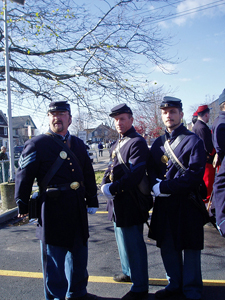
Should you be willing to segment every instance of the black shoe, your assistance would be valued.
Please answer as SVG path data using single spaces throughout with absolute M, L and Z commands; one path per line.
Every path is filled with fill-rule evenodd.
M 114 281 L 119 282 L 131 282 L 131 280 L 130 276 L 128 276 L 124 274 L 119 274 L 121 275 L 115 275 L 113 278 Z
M 96 300 L 99 298 L 95 295 L 91 294 L 88 293 L 84 295 L 84 296 L 72 298 L 66 298 L 66 300 Z
M 170 297 L 178 294 L 181 293 L 180 290 L 177 290 L 171 291 L 165 288 L 165 289 L 160 290 L 155 293 L 155 297 L 158 299 L 163 299 L 168 298 Z
M 130 291 L 120 299 L 125 300 L 144 300 L 148 299 L 148 291 L 142 292 L 136 292 Z

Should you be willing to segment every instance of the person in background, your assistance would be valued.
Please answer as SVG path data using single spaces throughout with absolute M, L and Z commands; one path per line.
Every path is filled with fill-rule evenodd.
M 202 290 L 203 286 L 202 282 L 201 265 L 201 251 L 203 248 L 203 217 L 199 209 L 193 204 L 189 198 L 189 193 L 194 192 L 201 182 L 203 177 L 206 160 L 206 156 L 204 148 L 203 141 L 196 135 L 185 127 L 182 122 L 183 114 L 181 100 L 175 97 L 165 96 L 160 106 L 162 119 L 166 128 L 165 135 L 157 138 L 151 147 L 147 170 L 151 186 L 155 196 L 155 202 L 149 230 L 149 237 L 156 240 L 157 246 L 161 251 L 161 255 L 166 272 L 168 284 L 164 289 L 160 290 L 155 293 L 155 298 L 160 299 L 166 299 L 180 294 L 185 296 L 185 299 L 201 299 Z M 184 168 L 182 168 L 168 149 L 172 148 L 175 155 Z
M 208 106 L 209 105 L 203 105 L 198 107 L 197 111 L 196 111 L 198 115 L 198 119 L 195 124 L 192 130 L 192 131 L 202 139 L 206 153 L 207 161 L 206 160 L 205 172 L 203 178 L 203 182 L 204 180 L 207 190 L 207 198 L 202 200 L 206 203 L 208 203 L 212 193 L 213 189 L 213 185 L 215 177 L 215 169 L 213 166 L 213 161 L 215 153 L 215 151 L 212 140 L 212 135 L 211 131 L 207 125 L 209 121 L 210 117 L 210 110 Z
M 115 127 L 120 136 L 116 143 L 112 146 L 110 156 L 110 164 L 104 175 L 101 189 L 103 193 L 108 199 L 108 215 L 109 219 L 114 221 L 114 228 L 122 269 L 122 274 L 114 276 L 114 280 L 118 282 L 132 282 L 131 290 L 121 298 L 124 300 L 142 300 L 148 298 L 148 266 L 146 245 L 143 238 L 143 225 L 148 219 L 149 215 L 147 211 L 143 214 L 140 208 L 139 199 L 135 191 L 135 187 L 137 187 L 144 175 L 146 167 L 146 163 L 148 156 L 148 148 L 145 139 L 138 134 L 132 125 L 133 121 L 133 114 L 130 108 L 125 104 L 121 104 L 111 109 L 110 117 L 114 118 Z M 130 171 L 125 172 L 123 167 Z
M 198 114 L 199 113 L 195 112 L 192 117 L 192 128 L 194 126 L 198 119 Z
M 0 160 L 8 160 L 8 157 L 6 153 L 6 147 L 4 146 L 1 147 L 0 156 Z
M 97 299 L 97 296 L 88 294 L 86 288 L 88 281 L 87 263 L 88 251 L 87 242 L 89 235 L 87 213 L 92 214 L 96 212 L 98 206 L 97 191 L 94 171 L 84 143 L 81 139 L 70 135 L 68 128 L 72 120 L 70 106 L 66 101 L 50 102 L 48 113 L 50 127 L 48 132 L 35 137 L 27 141 L 20 157 L 18 170 L 16 174 L 15 187 L 15 197 L 18 207 L 18 217 L 24 217 L 28 212 L 28 204 L 34 180 L 36 177 L 42 198 L 41 199 L 37 228 L 37 236 L 41 242 L 41 253 L 43 272 L 45 296 L 45 300 L 56 299 L 62 299 L 91 300 Z M 42 190 L 43 181 L 46 181 L 46 174 L 49 174 L 56 162 L 61 164 L 59 168 L 53 173 L 45 191 Z
M 222 162 L 225 155 L 225 108 L 225 88 L 222 93 L 219 97 L 218 102 L 220 107 L 220 111 L 219 115 L 215 120 L 212 127 L 213 140 L 213 144 L 216 151 L 217 157 L 216 155 L 217 159 L 215 161 L 215 166 L 220 166 L 221 162 Z
M 99 156 L 103 156 L 103 146 L 101 142 L 99 142 L 98 146 L 99 152 Z

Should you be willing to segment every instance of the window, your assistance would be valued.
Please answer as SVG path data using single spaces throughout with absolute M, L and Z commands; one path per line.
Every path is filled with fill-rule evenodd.
M 31 123 L 29 119 L 26 121 L 26 125 L 28 125 L 26 126 L 31 125 Z
M 6 127 L 4 127 L 4 135 L 7 135 L 8 133 L 8 128 Z

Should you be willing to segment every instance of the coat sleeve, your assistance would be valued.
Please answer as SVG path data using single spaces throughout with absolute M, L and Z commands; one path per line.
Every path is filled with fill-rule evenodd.
M 223 123 L 220 123 L 216 129 L 216 132 L 214 133 L 216 136 L 216 142 L 214 146 L 215 146 L 216 152 L 217 152 L 220 159 L 222 161 L 225 155 L 225 124 Z
M 19 160 L 19 167 L 16 173 L 15 182 L 15 199 L 18 206 L 18 210 L 20 214 L 24 214 L 28 213 L 28 203 L 32 189 L 33 183 L 37 173 L 38 167 L 38 162 L 37 151 L 36 151 L 34 143 L 31 142 L 33 141 L 29 141 L 25 146 Z
M 220 168 L 219 172 L 216 177 L 215 180 L 213 187 L 215 203 L 216 213 L 216 220 L 218 229 L 220 233 L 224 238 L 225 236 L 225 161 L 224 159 Z
M 82 161 L 83 169 L 84 182 L 85 190 L 85 194 L 86 202 L 88 207 L 98 207 L 97 189 L 95 177 L 95 173 L 89 156 L 87 151 L 86 147 L 82 141 L 80 139 L 80 146 L 79 144 L 80 149 L 80 153 L 82 153 L 81 157 Z

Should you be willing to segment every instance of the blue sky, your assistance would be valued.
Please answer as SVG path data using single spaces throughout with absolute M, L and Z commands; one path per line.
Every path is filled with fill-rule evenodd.
M 193 113 L 193 107 L 197 108 L 200 105 L 207 103 L 212 99 L 217 99 L 225 87 L 225 0 L 218 1 L 212 0 L 187 0 L 183 1 L 173 0 L 174 5 L 166 8 L 169 12 L 174 14 L 173 18 L 163 21 L 158 24 L 162 31 L 162 34 L 169 34 L 173 36 L 172 43 L 174 45 L 168 48 L 168 55 L 179 57 L 180 64 L 165 66 L 175 74 L 163 74 L 161 70 L 152 66 L 151 72 L 147 77 L 149 82 L 152 82 L 154 87 L 156 82 L 158 86 L 163 86 L 164 90 L 173 90 L 173 96 L 180 98 L 183 103 L 184 113 L 184 117 L 189 123 Z M 24 114 L 30 114 L 38 127 L 48 118 L 40 116 L 24 108 Z M 166 2 L 156 1 L 152 1 L 149 5 L 149 10 L 153 9 L 157 6 L 163 6 Z M 97 5 L 105 3 L 99 0 L 94 3 L 90 0 L 83 1 L 87 3 L 91 1 L 91 5 Z M 186 13 L 181 17 L 176 17 L 178 13 Z M 12 111 L 13 116 L 18 115 L 18 111 Z M 193 13 L 187 14 L 191 8 Z M 2 107 L 2 111 L 6 112 L 6 108 Z M 201 11 L 195 12 L 200 7 Z M 210 6 L 212 8 L 206 9 Z
M 175 45 L 170 48 L 170 54 L 176 54 L 182 62 L 175 66 L 173 65 L 167 67 L 177 74 L 169 75 L 164 75 L 157 67 L 151 75 L 153 80 L 160 86 L 163 85 L 165 90 L 173 88 L 174 92 L 173 95 L 181 99 L 183 103 L 184 111 L 184 118 L 190 122 L 193 111 L 193 107 L 197 107 L 202 104 L 209 103 L 209 99 L 217 99 L 225 87 L 225 1 L 201 0 L 186 0 L 174 7 L 174 13 L 176 13 L 211 3 L 216 6 L 210 9 L 205 9 L 200 12 L 189 14 L 181 18 L 175 18 L 161 23 L 162 32 L 166 32 L 170 33 L 174 36 L 173 41 Z

